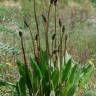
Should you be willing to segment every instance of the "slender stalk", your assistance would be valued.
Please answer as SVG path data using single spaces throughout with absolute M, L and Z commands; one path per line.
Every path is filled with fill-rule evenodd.
M 54 48 L 53 44 L 54 46 L 54 40 L 52 40 L 52 54 L 53 52 Z
M 30 34 L 33 47 L 33 50 L 35 58 L 36 60 L 35 48 L 34 40 L 33 37 L 32 32 L 30 26 L 28 27 L 29 29 Z
M 56 8 L 56 4 L 55 6 L 55 34 L 57 34 L 56 29 L 57 20 L 56 19 L 56 10 L 57 12 Z M 55 46 L 54 46 L 56 49 L 56 39 L 57 39 L 55 35 Z
M 51 64 L 50 51 L 49 40 L 48 36 L 49 28 L 49 18 L 52 4 L 52 1 L 49 6 L 48 13 L 48 15 L 45 26 L 46 27 L 45 31 L 46 29 L 45 36 L 46 48 L 47 55 L 48 59 L 47 63 L 49 64 L 48 67 L 48 71 L 49 69 L 48 73 L 49 77 L 48 75 L 49 78 L 49 81 L 50 85 L 51 85 L 51 75 L 50 77 L 51 69 L 50 71 Z M 50 87 L 50 91 L 51 90 L 51 86 Z
M 24 47 L 23 43 L 24 45 L 23 41 L 22 32 L 19 32 L 19 35 L 21 40 L 21 44 L 23 56 L 24 61 L 26 68 L 27 66 L 27 61 L 25 53 Z
M 62 59 L 62 30 L 60 33 L 60 48 L 59 46 L 60 54 L 60 67 L 61 69 Z
M 30 25 L 28 25 L 28 23 L 24 20 L 25 25 L 29 28 L 29 30 L 32 42 L 33 48 L 35 59 L 38 65 L 40 60 L 39 59 L 39 53 L 38 40 L 38 34 L 36 34 L 35 39 L 36 40 L 34 40 L 32 32 Z M 36 42 L 35 43 L 35 41 L 36 41 Z M 36 45 L 36 46 L 35 47 L 35 45 Z
M 42 78 L 40 81 L 40 84 L 36 93 L 35 96 L 38 96 L 40 91 L 41 91 L 40 88 L 41 90 L 42 82 Z M 44 94 L 40 95 L 41 96 Z
M 39 28 L 37 19 L 36 10 L 36 5 L 35 7 L 36 3 L 35 0 L 34 1 L 34 14 L 36 25 L 38 35 L 40 35 L 39 32 Z M 39 37 L 39 39 L 40 39 L 40 38 Z
M 61 31 L 61 35 L 60 46 L 60 53 L 61 55 L 60 60 L 60 64 L 62 64 L 63 58 L 63 53 L 62 55 L 63 51 L 63 44 L 62 46 L 63 42 L 63 39 L 65 31 L 65 27 L 64 24 Z
M 38 42 L 38 34 L 36 34 L 35 40 L 34 40 L 32 32 L 30 25 L 27 25 L 29 24 L 25 21 L 27 20 L 24 20 L 25 25 L 29 28 L 29 30 L 32 42 L 34 55 L 35 59 L 37 63 L 38 64 L 39 64 L 39 60 L 40 61 L 38 57 L 39 57 Z M 35 43 L 35 41 L 36 41 L 36 42 Z M 36 45 L 36 46 L 35 47 L 35 45 Z
M 45 34 L 46 42 L 46 51 L 49 58 L 50 53 L 49 44 L 48 32 L 49 30 L 49 19 L 51 7 L 51 3 L 49 6 L 47 21 L 46 24 L 46 30 Z
M 51 7 L 53 2 L 51 2 L 49 6 L 47 19 L 43 14 L 42 17 L 43 18 L 45 25 L 45 39 L 46 49 L 48 61 L 47 59 L 48 68 L 47 71 L 48 69 L 48 76 L 50 85 L 51 85 L 51 80 L 50 76 L 51 70 L 50 69 L 51 65 L 50 67 L 51 63 L 51 57 L 49 47 L 49 40 L 48 36 L 49 26 L 49 19 Z M 52 42 L 53 44 L 53 40 L 52 38 Z M 52 86 L 50 86 L 50 87 L 51 87 Z
M 66 33 L 65 38 L 65 43 L 64 54 L 64 65 L 66 62 L 65 58 L 66 60 L 66 56 L 67 44 L 67 39 L 68 37 Z
M 54 48 L 54 42 L 56 35 L 57 34 L 53 34 L 52 37 L 52 52 L 53 54 L 53 50 L 57 48 Z
M 63 43 L 63 39 L 65 31 L 65 26 L 63 25 L 62 27 L 61 21 L 59 21 L 60 29 L 60 40 L 58 48 L 59 52 L 60 60 L 60 67 L 61 69 L 61 65 L 63 60 L 63 53 L 62 55 L 63 51 L 63 47 L 62 45 Z
M 45 35 L 46 45 L 46 50 L 48 59 L 47 63 L 49 64 L 48 71 L 49 69 L 48 73 L 49 71 L 48 75 L 49 74 L 49 82 L 51 85 L 50 80 L 51 80 L 50 77 L 50 71 L 49 73 L 50 69 L 51 63 L 50 55 L 49 42 L 48 34 L 49 30 L 49 19 L 51 7 L 52 3 L 51 5 L 50 3 L 48 11 L 48 16 L 46 22 L 46 27 L 45 25 L 46 29 Z
M 35 46 L 33 36 L 32 31 L 30 25 L 26 22 L 28 21 L 24 20 L 24 24 L 28 27 L 30 34 L 33 47 L 33 52 L 36 60 L 35 48 Z
M 28 74 L 28 70 L 27 59 L 25 53 L 24 44 L 22 34 L 23 33 L 19 31 L 19 35 L 21 40 L 21 44 L 23 56 L 24 60 L 25 68 L 26 80 L 27 84 L 29 81 L 30 85 L 28 85 L 29 89 L 29 92 L 30 96 L 32 96 L 32 92 L 31 88 L 32 90 L 31 81 L 28 79 L 30 79 L 28 75 L 30 74 Z M 30 86 L 30 87 L 29 88 L 29 86 Z
M 38 51 L 39 52 L 38 55 L 39 57 L 38 58 L 40 59 L 40 32 L 39 32 L 39 26 L 38 26 L 37 15 L 36 15 L 36 3 L 35 0 L 34 0 L 34 17 L 35 17 L 35 22 L 36 22 L 37 35 L 38 35 L 38 38 L 37 38 L 37 47 L 38 47 Z M 39 64 L 40 62 L 38 62 Z M 39 60 L 40 61 L 40 60 Z
M 61 25 L 60 27 L 60 33 L 59 37 L 60 35 L 59 40 L 59 47 L 58 45 L 59 54 L 60 58 L 59 56 L 60 62 L 60 67 L 61 69 L 62 59 L 62 29 L 61 31 L 62 27 Z

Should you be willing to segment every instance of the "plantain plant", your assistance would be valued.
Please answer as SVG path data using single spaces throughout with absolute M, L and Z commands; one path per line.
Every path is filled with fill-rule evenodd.
M 26 96 L 26 90 L 29 90 L 29 95 L 32 96 L 73 96 L 75 93 L 77 89 L 81 84 L 84 85 L 86 81 L 87 82 L 90 77 L 93 70 L 93 66 L 91 65 L 86 64 L 82 65 L 75 62 L 67 53 L 67 41 L 68 37 L 66 33 L 65 32 L 65 26 L 63 25 L 61 20 L 59 20 L 60 32 L 60 38 L 58 42 L 56 36 L 57 36 L 56 27 L 57 22 L 56 17 L 56 12 L 57 0 L 50 0 L 49 8 L 48 11 L 48 15 L 47 17 L 43 15 L 42 16 L 44 21 L 45 27 L 45 36 L 46 50 L 42 49 L 41 46 L 39 28 L 36 12 L 36 1 L 34 0 L 34 13 L 36 25 L 37 32 L 35 38 L 34 37 L 30 28 L 30 26 L 26 20 L 24 20 L 25 25 L 29 28 L 30 33 L 32 41 L 34 53 L 34 57 L 30 56 L 30 60 L 28 62 L 27 59 L 24 44 L 23 36 L 23 32 L 20 31 L 19 34 L 21 40 L 22 54 L 24 59 L 24 63 L 23 63 L 20 61 L 17 62 L 18 67 L 20 75 L 20 80 L 18 81 L 18 85 L 20 96 Z M 52 6 L 55 6 L 55 31 L 53 35 L 52 36 L 52 44 L 53 45 L 49 44 L 49 40 L 48 33 L 49 35 L 49 30 L 50 14 Z M 64 43 L 64 48 L 63 48 L 62 44 Z M 31 3 L 32 1 L 30 0 L 29 2 Z M 52 46 L 52 48 L 49 47 Z
M 57 39 L 57 32 L 56 27 L 57 21 L 56 17 L 57 3 L 58 0 L 50 0 L 50 2 L 47 16 L 43 15 L 42 14 L 43 21 L 44 19 L 45 36 L 45 40 L 46 50 L 42 49 L 39 26 L 36 11 L 36 1 L 34 0 L 33 1 L 29 0 L 30 1 L 25 0 L 26 2 L 30 2 L 27 4 L 33 3 L 34 5 L 34 14 L 36 25 L 37 32 L 36 32 L 35 36 L 33 35 L 32 30 L 32 29 L 29 23 L 24 19 L 24 23 L 29 30 L 32 42 L 33 52 L 34 56 L 30 56 L 30 60 L 26 55 L 25 47 L 24 45 L 24 41 L 23 32 L 19 31 L 19 34 L 21 45 L 23 60 L 24 61 L 17 60 L 17 64 L 20 76 L 19 80 L 16 85 L 15 87 L 19 96 L 61 96 L 74 96 L 81 85 L 84 86 L 88 81 L 91 76 L 93 69 L 93 65 L 85 64 L 79 64 L 73 60 L 71 56 L 67 53 L 67 45 L 68 35 L 69 34 L 65 33 L 65 25 L 63 25 L 61 20 L 59 18 L 60 34 L 59 39 Z M 52 36 L 52 44 L 49 43 L 49 31 L 50 13 L 53 6 L 55 7 L 55 30 L 53 35 Z

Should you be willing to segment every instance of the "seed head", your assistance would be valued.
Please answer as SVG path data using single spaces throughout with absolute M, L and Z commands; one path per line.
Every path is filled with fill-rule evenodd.
M 63 25 L 62 30 L 63 34 L 65 31 L 65 26 Z
M 59 21 L 59 26 L 62 27 L 62 23 L 60 18 Z
M 65 41 L 67 41 L 68 37 L 67 33 L 66 35 L 65 33 Z
M 58 49 L 54 49 L 52 53 L 53 54 L 55 54 L 60 51 Z
M 57 3 L 57 0 L 54 0 L 54 4 L 56 7 Z
M 38 40 L 38 36 L 40 35 L 36 34 L 35 38 L 36 42 Z
M 26 27 L 30 27 L 29 26 L 26 20 L 24 20 L 24 25 L 25 23 Z
M 53 4 L 54 2 L 54 0 L 50 0 L 50 4 Z
M 45 16 L 42 14 L 42 17 L 45 23 L 47 22 L 45 21 L 47 21 Z
M 52 37 L 52 40 L 54 40 L 56 36 L 55 32 Z
M 21 31 L 19 31 L 19 36 L 22 37 L 22 35 L 23 35 Z

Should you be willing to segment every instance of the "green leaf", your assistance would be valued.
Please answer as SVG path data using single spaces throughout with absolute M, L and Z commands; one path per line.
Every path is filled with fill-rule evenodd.
M 68 92 L 68 96 L 73 96 L 75 92 L 77 87 L 78 87 L 79 82 L 81 73 L 81 67 L 80 69 L 79 65 L 77 65 L 77 69 L 76 69 L 73 82 L 71 87 Z M 70 77 L 70 79 L 71 79 L 71 78 Z
M 25 82 L 30 92 L 33 93 L 31 92 L 32 90 L 32 82 L 31 79 L 32 81 L 31 77 L 32 77 L 30 74 L 30 70 L 26 67 L 28 66 L 24 66 L 26 65 L 24 64 L 19 61 L 17 61 L 18 68 L 19 70 L 20 78 L 22 81 L 23 82 Z M 22 80 L 22 78 L 23 78 L 23 79 Z M 24 80 L 25 81 L 23 81 L 23 80 Z
M 51 76 L 54 88 L 55 89 L 59 82 L 59 70 L 55 70 L 52 74 L 52 78 Z
M 25 83 L 26 85 L 25 80 L 23 77 L 20 77 L 20 79 L 18 83 L 19 87 L 20 96 L 26 96 L 26 88 Z
M 70 73 L 72 66 L 72 60 L 70 59 L 67 63 L 67 64 L 63 65 L 66 67 L 63 69 L 62 76 L 62 81 L 67 80 L 70 74 Z
M 82 69 L 81 67 L 82 73 L 82 75 L 81 82 L 80 82 L 82 85 L 87 84 L 87 83 L 90 78 L 93 71 L 94 70 L 93 65 L 87 64 L 86 63 L 83 67 Z
M 21 63 L 18 59 L 17 64 L 19 71 L 20 76 L 25 77 L 25 67 L 23 63 Z
M 47 52 L 42 50 L 41 48 L 40 55 L 40 68 L 42 72 L 43 76 L 48 68 L 48 61 Z
M 67 96 L 74 96 L 75 90 L 76 92 L 77 85 L 73 85 L 69 90 Z
M 26 83 L 29 90 L 29 94 L 33 95 L 32 94 L 33 89 L 32 86 L 32 80 L 31 82 L 32 78 L 31 80 L 32 74 L 31 76 L 30 68 L 29 70 L 26 66 L 25 70 L 26 76 Z
M 31 66 L 36 77 L 42 78 L 42 76 L 43 78 L 42 73 L 38 65 L 35 61 L 34 58 L 33 60 L 31 56 L 30 59 Z
M 48 70 L 46 70 L 45 75 L 44 74 L 42 84 L 43 88 L 43 92 L 45 95 L 46 96 L 50 96 L 51 87 L 52 87 L 50 83 L 50 79 L 49 81 L 50 77 L 49 79 L 49 74 Z
M 52 90 L 51 89 L 50 96 L 55 96 L 55 92 L 56 91 Z
M 66 85 L 63 90 L 62 96 L 67 96 L 70 89 L 73 85 L 74 83 L 75 78 L 74 78 L 76 74 L 77 66 L 78 65 L 74 65 L 74 67 L 72 69 L 70 76 L 67 81 L 66 84 Z
M 19 87 L 19 83 L 17 81 L 16 86 L 16 90 L 17 96 L 20 96 Z
M 75 78 L 74 78 L 76 74 L 77 69 L 77 65 L 73 65 L 75 66 L 73 67 L 69 78 L 67 82 L 69 84 L 67 85 L 72 85 L 74 82 Z

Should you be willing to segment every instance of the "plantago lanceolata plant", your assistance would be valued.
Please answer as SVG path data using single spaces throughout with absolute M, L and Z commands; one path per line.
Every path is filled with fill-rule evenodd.
M 40 30 L 36 12 L 36 1 L 34 0 L 34 1 L 29 0 L 28 2 L 32 3 L 33 1 L 34 6 L 34 14 L 36 26 L 36 31 L 37 29 L 35 36 L 33 35 L 33 31 L 29 23 L 25 20 L 24 19 L 24 23 L 28 28 L 30 32 L 30 36 L 32 41 L 32 45 L 34 54 L 33 55 L 35 56 L 30 56 L 30 58 L 27 57 L 26 54 L 23 37 L 23 32 L 19 31 L 19 34 L 21 43 L 22 55 L 24 60 L 23 64 L 21 61 L 17 61 L 18 68 L 19 70 L 20 78 L 16 85 L 18 87 L 16 87 L 18 91 L 18 96 L 27 96 L 27 92 L 30 96 L 74 96 L 74 95 L 80 84 L 84 85 L 89 79 L 93 70 L 93 66 L 88 64 L 86 64 L 82 65 L 75 62 L 70 56 L 67 51 L 67 47 L 68 33 L 66 33 L 65 27 L 66 27 L 62 22 L 60 18 L 59 21 L 59 25 L 60 29 L 59 34 L 59 39 L 57 39 L 57 29 L 56 31 L 57 23 L 57 18 L 56 14 L 57 10 L 57 1 L 60 1 L 58 0 L 50 0 L 50 2 L 47 16 L 42 15 L 43 21 L 44 19 L 45 35 L 45 39 L 44 39 L 46 46 L 46 50 L 42 49 L 40 34 Z M 49 43 L 49 34 L 48 36 L 50 29 L 49 31 L 50 14 L 53 5 L 55 7 L 54 20 L 54 29 L 55 29 L 51 39 L 52 43 L 53 44 Z

